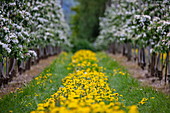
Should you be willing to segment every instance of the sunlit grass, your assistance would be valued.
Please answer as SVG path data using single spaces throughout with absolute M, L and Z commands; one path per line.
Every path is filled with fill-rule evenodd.
M 105 68 L 101 66 L 98 66 L 98 61 L 95 53 L 91 51 L 87 50 L 79 50 L 72 56 L 72 60 L 70 64 L 68 69 L 73 71 L 72 72 L 68 74 L 68 76 L 63 79 L 62 80 L 62 87 L 60 87 L 58 91 L 55 93 L 43 103 L 39 103 L 37 108 L 36 110 L 31 112 L 32 113 L 68 113 L 68 112 L 73 113 L 114 113 L 112 112 L 119 113 L 138 113 L 138 110 L 136 105 L 130 105 L 125 106 L 123 102 L 123 100 L 122 95 L 116 92 L 114 88 L 110 88 L 108 82 L 108 78 L 103 71 Z M 141 102 L 143 104 L 148 99 L 144 98 L 143 98 Z M 126 74 L 122 72 L 118 72 L 119 74 L 124 75 Z
M 151 88 L 147 87 L 142 87 L 138 81 L 130 76 L 125 68 L 125 67 L 120 66 L 114 59 L 108 56 L 104 53 L 98 53 L 99 63 L 101 65 L 106 68 L 105 72 L 109 77 L 109 81 L 110 87 L 114 88 L 116 89 L 118 93 L 122 94 L 125 99 L 124 103 L 127 105 L 132 104 L 130 105 L 137 104 L 138 104 L 139 109 L 140 113 L 170 113 L 170 96 L 166 95 Z M 148 100 L 145 102 L 147 103 L 139 103 L 143 98 L 147 98 Z M 116 70 L 117 72 L 113 72 Z M 125 73 L 122 75 L 121 73 Z
M 62 87 L 61 83 L 63 78 L 64 78 L 69 75 L 68 74 L 72 72 L 72 71 L 67 70 L 68 66 L 71 61 L 71 58 L 72 54 L 63 53 L 48 67 L 38 76 L 31 82 L 27 85 L 25 85 L 22 89 L 18 89 L 17 93 L 12 93 L 8 95 L 1 99 L 0 100 L 0 113 L 7 113 L 11 112 L 16 113 L 28 113 L 37 109 L 37 105 L 40 103 L 44 103 L 46 99 L 50 98 L 52 94 L 56 93 L 58 91 L 59 87 Z M 108 56 L 103 52 L 99 52 L 101 53 L 97 53 L 97 59 L 99 60 L 98 65 L 104 67 L 104 72 L 108 77 L 108 82 L 110 87 L 116 89 L 116 93 L 123 95 L 121 102 L 125 104 L 125 106 L 136 105 L 137 105 L 140 112 L 143 113 L 170 113 L 170 97 L 160 92 L 158 92 L 148 87 L 142 87 L 138 81 L 130 76 L 125 68 L 125 67 L 120 66 L 114 59 Z
M 70 63 L 70 60 L 71 54 L 62 53 L 50 66 L 46 68 L 43 72 L 27 85 L 22 88 L 23 89 L 17 89 L 19 90 L 15 93 L 12 93 L 6 96 L 0 100 L 0 113 L 7 113 L 11 112 L 16 113 L 28 113 L 31 111 L 36 109 L 37 108 L 37 104 L 44 101 L 45 99 L 50 97 L 50 95 L 56 92 L 61 85 L 61 79 L 68 75 L 69 71 L 66 69 L 68 64 Z

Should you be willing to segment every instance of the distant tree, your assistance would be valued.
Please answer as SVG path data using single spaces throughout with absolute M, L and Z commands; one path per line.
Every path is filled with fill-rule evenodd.
M 96 38 L 99 34 L 99 17 L 102 17 L 104 13 L 105 9 L 105 7 L 107 0 L 75 0 L 80 3 L 76 6 L 77 7 L 72 8 L 76 13 L 77 14 L 73 16 L 72 23 L 72 29 L 73 37 L 76 37 L 76 39 L 85 39 L 89 41 L 90 42 L 94 42 Z

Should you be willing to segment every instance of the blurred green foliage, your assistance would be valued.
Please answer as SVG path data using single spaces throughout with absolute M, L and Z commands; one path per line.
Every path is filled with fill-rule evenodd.
M 95 51 L 95 50 L 92 43 L 90 43 L 87 39 L 83 39 L 77 38 L 79 39 L 75 40 L 72 42 L 73 46 L 72 48 L 72 52 L 76 52 L 78 50 L 82 49 L 86 49 L 90 50 Z
M 76 12 L 76 14 L 72 16 L 71 26 L 72 30 L 72 37 L 73 45 L 74 43 L 73 49 L 84 49 L 86 48 L 90 49 L 94 49 L 93 48 L 88 48 L 93 46 L 89 43 L 93 43 L 98 35 L 99 35 L 99 17 L 102 17 L 104 14 L 106 4 L 107 0 L 76 0 L 78 3 L 79 4 L 72 8 L 72 10 Z M 79 42 L 82 41 L 84 42 Z M 85 48 L 80 48 L 83 47 Z M 87 44 L 88 43 L 90 44 Z M 75 47 L 76 46 L 78 47 Z

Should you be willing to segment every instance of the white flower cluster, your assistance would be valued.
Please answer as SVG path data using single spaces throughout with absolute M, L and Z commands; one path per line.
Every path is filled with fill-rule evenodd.
M 69 41 L 68 36 L 69 27 L 65 21 L 62 9 L 59 0 L 25 0 L 21 1 L 17 0 L 1 0 L 0 9 L 0 54 L 4 56 L 14 57 L 18 59 L 22 59 L 29 56 L 36 56 L 35 52 L 32 51 L 32 50 L 40 47 L 44 47 L 49 45 L 58 46 L 61 44 L 70 45 Z
M 170 45 L 169 47 L 170 39 L 170 8 L 170 1 L 168 0 L 162 0 L 164 1 L 156 0 L 139 0 L 141 1 L 133 0 L 120 0 L 122 1 L 116 0 L 112 0 L 111 2 L 112 4 L 108 7 L 107 8 L 105 12 L 105 17 L 101 18 L 100 19 L 100 30 L 101 28 L 100 34 L 97 39 L 95 43 L 96 47 L 100 47 L 103 45 L 108 45 L 111 41 L 122 42 L 131 42 L 132 44 L 136 44 L 140 47 L 142 47 L 151 46 L 151 47 L 153 51 L 166 52 L 170 50 Z

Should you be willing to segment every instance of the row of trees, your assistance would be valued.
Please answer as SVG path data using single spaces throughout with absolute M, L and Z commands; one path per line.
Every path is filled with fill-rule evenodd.
M 1 4 L 0 19 L 1 23 L 0 24 L 0 28 L 1 33 L 0 38 L 1 51 L 0 52 L 1 56 L 7 56 L 14 57 L 18 59 L 22 59 L 28 56 L 33 55 L 35 56 L 34 52 L 30 50 L 34 48 L 44 47 L 48 45 L 52 45 L 55 46 L 60 44 L 63 43 L 69 44 L 69 42 L 67 38 L 67 33 L 68 27 L 64 20 L 64 16 L 62 12 L 60 4 L 58 0 L 49 0 L 43 1 L 45 0 L 11 0 L 7 1 L 5 0 L 1 0 Z
M 169 59 L 170 43 L 170 6 L 170 1 L 168 0 L 161 0 L 163 1 L 157 0 L 120 0 L 122 1 L 116 0 L 110 0 L 110 3 L 108 7 L 105 12 L 105 16 L 104 18 L 100 18 L 100 27 L 101 29 L 100 34 L 97 39 L 95 43 L 95 45 L 97 48 L 101 47 L 106 46 L 111 43 L 112 43 L 112 52 L 115 52 L 116 46 L 117 45 L 122 45 L 123 50 L 123 54 L 128 56 L 129 61 L 132 57 L 132 53 L 131 48 L 138 49 L 138 51 L 135 50 L 135 54 L 139 57 L 137 57 L 139 65 L 143 68 L 146 66 L 146 52 L 147 54 L 147 61 L 149 69 L 150 75 L 154 76 L 158 76 L 161 80 L 163 78 L 162 74 L 165 74 L 165 82 L 168 72 Z M 163 55 L 166 54 L 166 57 L 164 61 L 163 59 Z
M 64 19 L 64 17 L 59 0 L 1 0 L 0 3 L 0 78 L 11 78 L 12 74 L 12 70 L 14 70 L 15 64 L 20 65 L 17 67 L 23 68 L 23 65 L 26 59 L 29 63 L 31 57 L 33 60 L 33 57 L 38 58 L 42 57 L 46 54 L 54 54 L 56 47 L 64 45 L 70 46 L 69 40 L 68 37 L 68 32 L 69 28 Z

